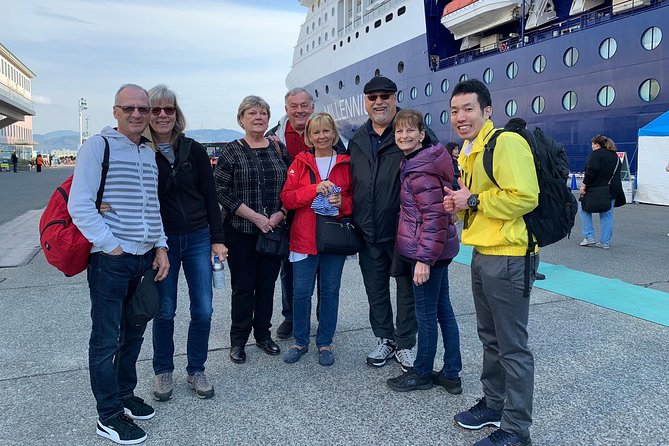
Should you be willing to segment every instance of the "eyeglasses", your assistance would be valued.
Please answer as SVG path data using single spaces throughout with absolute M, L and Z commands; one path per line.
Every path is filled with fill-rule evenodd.
M 389 94 L 385 93 L 387 94 L 371 94 L 366 96 L 368 100 L 372 101 L 373 103 L 379 97 L 383 100 L 388 100 L 392 95 L 393 94 Z
M 170 116 L 175 114 L 177 108 L 169 106 L 167 107 L 152 107 L 151 110 L 152 115 L 156 116 L 160 116 L 161 111 L 164 111 L 166 115 Z
M 133 114 L 136 109 L 141 115 L 146 115 L 150 112 L 151 108 L 150 107 L 138 106 L 126 106 L 116 105 L 113 107 L 121 109 L 124 114 L 128 114 L 129 115 Z

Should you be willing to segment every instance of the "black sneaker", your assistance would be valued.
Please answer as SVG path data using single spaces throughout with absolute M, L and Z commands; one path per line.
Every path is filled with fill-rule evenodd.
M 494 426 L 498 428 L 500 427 L 502 412 L 488 408 L 485 397 L 482 397 L 474 406 L 467 410 L 459 413 L 454 416 L 455 422 L 460 426 L 467 429 L 475 430 L 483 428 L 485 426 Z
M 276 332 L 277 337 L 280 339 L 287 339 L 293 336 L 293 325 L 292 321 L 284 320 L 279 326 Z
M 514 434 L 509 433 L 504 431 L 500 429 L 498 429 L 486 438 L 474 444 L 474 446 L 531 446 L 532 444 L 530 438 L 522 438 Z
M 442 387 L 449 393 L 456 395 L 462 394 L 462 385 L 461 378 L 457 377 L 452 379 L 447 378 L 442 370 L 441 372 L 436 372 L 432 374 L 433 383 Z
M 387 384 L 392 390 L 400 392 L 406 392 L 416 390 L 430 390 L 433 386 L 432 377 L 429 375 L 424 377 L 419 375 L 413 370 L 394 378 L 388 379 Z
M 122 400 L 125 410 L 125 414 L 131 418 L 135 420 L 149 420 L 155 416 L 155 411 L 152 406 L 145 403 L 144 404 L 144 400 L 136 396 L 132 396 Z
M 103 421 L 98 419 L 97 424 L 96 433 L 102 437 L 107 438 L 116 443 L 126 445 L 138 444 L 146 440 L 147 436 L 144 430 L 135 424 L 132 419 L 123 413 L 120 413 Z

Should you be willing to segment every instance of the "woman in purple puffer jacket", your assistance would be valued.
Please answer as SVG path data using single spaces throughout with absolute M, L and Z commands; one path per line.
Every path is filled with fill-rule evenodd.
M 449 299 L 448 266 L 459 251 L 458 235 L 451 216 L 443 208 L 443 187 L 451 187 L 454 171 L 450 153 L 440 144 L 429 147 L 421 147 L 425 135 L 422 113 L 404 108 L 395 116 L 394 127 L 396 145 L 404 152 L 405 157 L 400 166 L 401 171 L 400 212 L 396 247 L 400 258 L 411 265 L 413 273 L 413 286 L 418 333 L 417 352 L 413 370 L 407 373 L 387 381 L 389 387 L 397 391 L 426 390 L 438 383 L 450 393 L 459 395 L 462 391 L 460 375 L 462 366 L 458 325 Z M 442 370 L 434 375 L 432 370 L 438 342 L 437 321 L 441 329 L 444 346 L 444 365 Z

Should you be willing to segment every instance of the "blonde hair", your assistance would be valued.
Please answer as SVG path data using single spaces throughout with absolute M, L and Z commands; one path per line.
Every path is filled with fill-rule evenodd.
M 337 144 L 340 138 L 339 132 L 337 128 L 336 124 L 333 118 L 330 114 L 322 112 L 318 112 L 311 115 L 307 121 L 305 128 L 304 135 L 305 144 L 310 147 L 314 147 L 314 145 L 310 138 L 310 129 L 314 126 L 321 128 L 325 127 L 330 128 L 334 131 L 335 135 L 333 142 L 333 146 Z
M 240 104 L 238 109 L 237 118 L 238 123 L 241 127 L 241 119 L 245 112 L 255 107 L 266 110 L 268 115 L 268 121 L 270 117 L 270 107 L 268 103 L 261 97 L 253 95 L 249 95 L 244 98 Z
M 150 89 L 148 94 L 151 107 L 155 107 L 158 104 L 167 104 L 172 103 L 176 110 L 175 122 L 170 139 L 170 145 L 174 145 L 177 138 L 186 128 L 186 120 L 180 107 L 177 100 L 176 94 L 165 85 L 161 84 Z M 148 137 L 153 141 L 155 141 L 155 136 L 153 128 L 149 125 L 144 135 Z

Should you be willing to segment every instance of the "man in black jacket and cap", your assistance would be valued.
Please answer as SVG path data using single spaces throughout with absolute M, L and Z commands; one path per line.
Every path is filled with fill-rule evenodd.
M 414 357 L 412 350 L 416 342 L 416 324 L 411 272 L 409 268 L 390 268 L 399 265 L 395 258 L 394 248 L 399 210 L 400 174 L 399 165 L 404 156 L 395 143 L 393 122 L 398 109 L 396 105 L 397 85 L 391 80 L 382 76 L 375 76 L 364 86 L 365 108 L 369 118 L 365 124 L 359 128 L 349 143 L 351 163 L 353 198 L 353 220 L 364 236 L 365 245 L 359 254 L 359 260 L 370 308 L 370 323 L 377 340 L 377 346 L 367 357 L 367 365 L 381 367 L 394 355 L 405 371 L 413 367 Z M 389 284 L 391 269 L 397 285 L 397 314 L 394 325 Z M 427 129 L 424 145 L 430 145 L 438 142 L 432 130 Z

